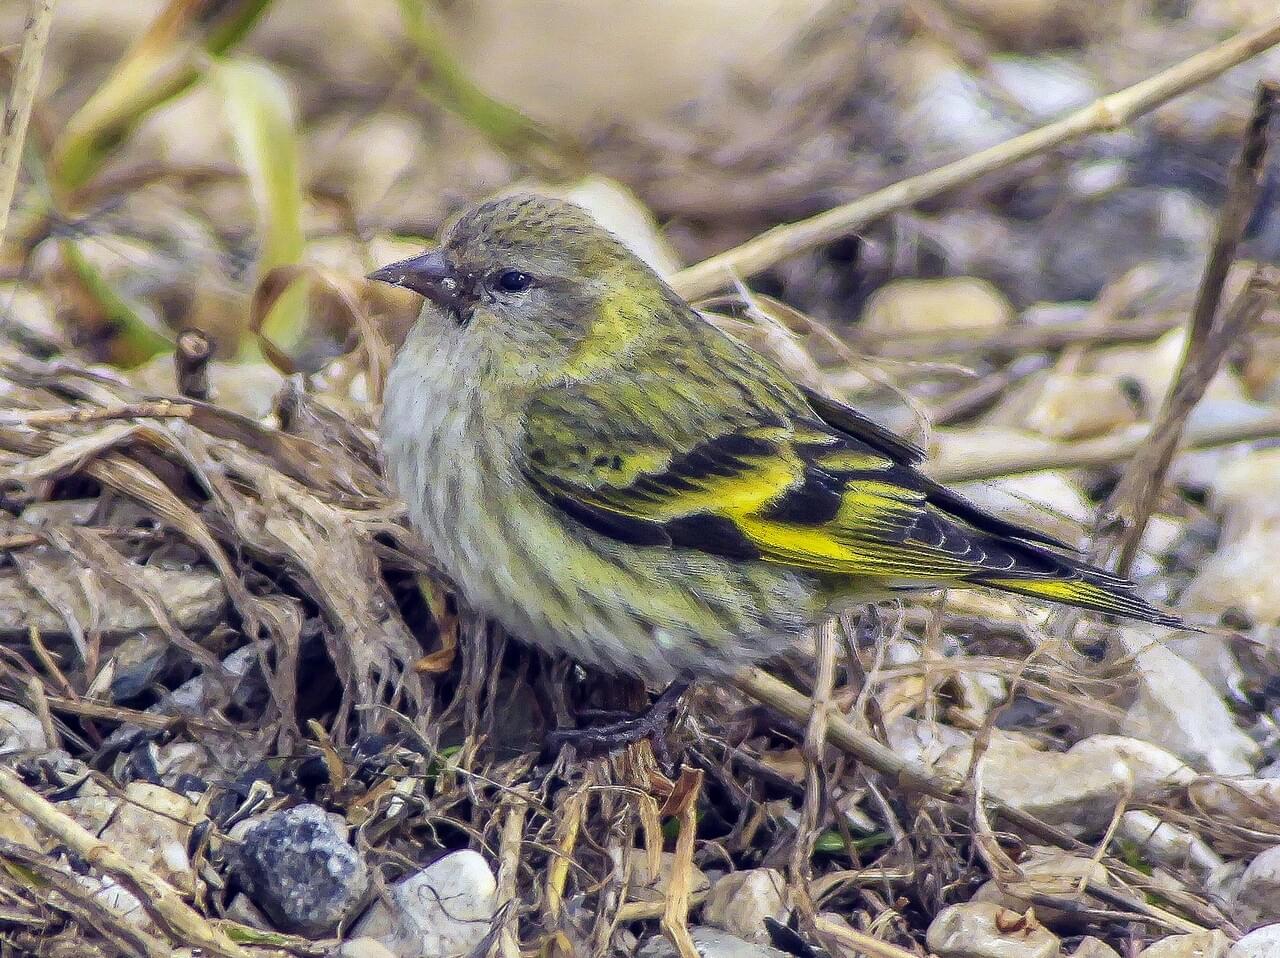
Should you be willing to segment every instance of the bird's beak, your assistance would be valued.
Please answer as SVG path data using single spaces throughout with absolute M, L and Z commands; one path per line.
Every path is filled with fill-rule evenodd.
M 433 250 L 414 257 L 392 263 L 369 273 L 367 278 L 373 280 L 407 288 L 443 307 L 456 308 L 460 284 L 456 276 L 439 250 Z

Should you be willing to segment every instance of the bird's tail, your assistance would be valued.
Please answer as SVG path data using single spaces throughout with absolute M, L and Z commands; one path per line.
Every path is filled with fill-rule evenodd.
M 972 581 L 978 584 L 1021 595 L 1070 605 L 1097 612 L 1119 616 L 1174 628 L 1192 628 L 1177 616 L 1160 609 L 1138 596 L 1132 583 L 1127 580 L 1088 566 L 1082 566 L 1078 570 L 1078 577 L 1058 579 L 1030 579 L 987 577 L 974 577 Z

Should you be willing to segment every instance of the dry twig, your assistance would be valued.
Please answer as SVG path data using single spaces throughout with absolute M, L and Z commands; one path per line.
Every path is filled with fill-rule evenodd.
M 0 242 L 3 242 L 24 148 L 27 128 L 36 94 L 53 17 L 55 0 L 30 0 L 30 10 L 24 25 L 21 49 L 12 87 L 0 123 Z
M 526 791 L 519 790 L 509 794 L 503 805 L 506 811 L 501 834 L 496 904 L 502 916 L 492 952 L 504 958 L 519 958 L 520 952 L 517 931 L 519 901 L 517 884 L 521 865 L 525 818 L 529 807 L 529 797 Z
M 185 397 L 206 402 L 210 397 L 210 387 L 208 375 L 208 365 L 212 357 L 213 348 L 212 343 L 206 334 L 199 329 L 192 328 L 182 331 L 177 337 L 174 356 L 176 381 L 179 393 Z
M 22 782 L 11 769 L 0 767 L 0 796 L 17 810 L 29 816 L 48 832 L 91 865 L 109 874 L 130 888 L 153 916 L 181 940 L 229 958 L 250 958 L 248 953 L 188 905 L 173 887 L 98 838 Z
M 818 667 L 804 741 L 805 787 L 799 822 L 789 866 L 791 885 L 796 907 L 804 923 L 811 926 L 816 918 L 816 907 L 809 887 L 812 876 L 812 861 L 814 846 L 828 800 L 827 774 L 824 763 L 835 673 L 838 621 L 833 618 L 819 626 L 816 635 L 816 659 Z
M 1280 42 L 1280 17 L 1244 32 L 1128 88 L 1102 98 L 1064 118 L 927 173 L 901 181 L 858 200 L 795 223 L 778 226 L 737 247 L 681 271 L 673 277 L 673 286 L 687 298 L 700 298 L 728 285 L 733 279 L 756 274 L 784 258 L 850 234 L 896 210 L 907 208 L 992 172 L 1089 134 L 1117 129 L 1167 101 L 1206 82 Z
M 901 757 L 837 713 L 828 717 L 828 739 L 837 747 L 904 787 L 953 803 L 964 797 L 965 784 L 959 777 L 938 773 Z M 741 691 L 795 722 L 805 722 L 810 712 L 809 697 L 757 668 L 748 668 L 736 674 L 732 682 Z M 984 802 L 990 811 L 1010 824 L 1059 848 L 1089 854 L 1090 847 L 1021 809 L 989 796 Z M 1204 930 L 1200 925 L 1151 904 L 1139 897 L 1117 889 L 1091 886 L 1089 892 L 1126 910 L 1140 913 L 1152 920 L 1181 933 L 1191 933 Z
M 1169 467 L 1182 440 L 1188 417 L 1204 394 L 1232 346 L 1242 340 L 1280 288 L 1280 273 L 1256 270 L 1237 299 L 1220 315 L 1219 309 L 1228 273 L 1260 195 L 1268 147 L 1268 131 L 1280 89 L 1264 82 L 1259 88 L 1256 103 L 1238 158 L 1230 176 L 1227 194 L 1192 314 L 1182 365 L 1152 430 L 1108 502 L 1106 513 L 1121 520 L 1094 541 L 1090 558 L 1102 563 L 1118 548 L 1115 570 L 1124 575 L 1130 568 Z
M 673 799 L 678 799 L 678 807 L 663 809 L 669 814 L 673 814 L 679 824 L 672 864 L 671 879 L 666 894 L 665 906 L 661 919 L 661 926 L 682 958 L 700 958 L 690 934 L 687 923 L 690 904 L 691 876 L 697 828 L 697 805 L 703 778 L 702 770 L 685 767 L 673 791 Z
M 1149 426 L 1136 426 L 1117 434 L 1072 443 L 1038 442 L 996 450 L 984 449 L 982 458 L 964 456 L 963 451 L 948 453 L 944 446 L 942 456 L 925 465 L 925 471 L 933 478 L 948 483 L 985 480 L 1046 470 L 1089 468 L 1111 465 L 1131 458 L 1145 445 L 1151 431 Z M 1239 443 L 1280 437 L 1280 412 L 1244 421 L 1193 427 L 1185 431 L 1183 449 L 1204 449 Z

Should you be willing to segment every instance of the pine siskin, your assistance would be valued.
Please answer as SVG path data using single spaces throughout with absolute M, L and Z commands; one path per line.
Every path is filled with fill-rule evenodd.
M 630 673 L 656 682 L 724 674 L 781 650 L 828 613 L 900 591 L 981 586 L 1170 626 L 1180 623 L 1136 596 L 1131 583 L 1062 553 L 1056 540 L 986 513 L 917 471 L 923 452 L 842 404 L 791 383 L 775 364 L 711 326 L 619 241 L 574 205 L 527 195 L 494 200 L 468 210 L 444 232 L 440 249 L 379 269 L 370 278 L 410 288 L 428 299 L 389 376 L 382 427 L 388 474 L 407 502 L 410 518 L 473 608 L 493 616 L 515 635 L 612 672 Z

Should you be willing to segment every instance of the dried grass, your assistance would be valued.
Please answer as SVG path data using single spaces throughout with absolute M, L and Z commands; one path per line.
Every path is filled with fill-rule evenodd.
M 540 756 L 542 733 L 580 705 L 629 706 L 636 690 L 527 649 L 465 610 L 425 558 L 379 474 L 374 421 L 390 351 L 349 277 L 273 260 L 248 307 L 255 335 L 289 286 L 304 278 L 352 321 L 360 343 L 316 377 L 289 377 L 272 418 L 250 419 L 210 401 L 208 340 L 178 338 L 174 395 L 156 395 L 67 355 L 0 344 L 0 498 L 0 543 L 23 585 L 56 615 L 3 634 L 0 696 L 26 703 L 75 760 L 62 767 L 47 758 L 0 769 L 0 795 L 74 852 L 137 891 L 156 925 L 125 922 L 50 863 L 42 843 L 0 836 L 0 930 L 20 950 L 48 940 L 90 940 L 105 953 L 167 954 L 174 941 L 230 955 L 264 951 L 320 955 L 330 946 L 249 928 L 226 918 L 225 849 L 235 820 L 306 798 L 341 812 L 355 828 L 355 842 L 383 886 L 446 850 L 473 846 L 496 864 L 499 910 L 486 945 L 489 954 L 605 954 L 636 932 L 662 931 L 689 958 L 691 916 L 705 896 L 693 887 L 694 867 L 783 869 L 799 935 L 837 954 L 918 955 L 928 918 L 987 878 L 1016 883 L 1026 844 L 1049 844 L 1098 861 L 1110 882 L 1034 901 L 1070 913 L 1077 928 L 1137 937 L 1231 925 L 1195 871 L 1155 867 L 1109 839 L 1125 803 L 1116 805 L 1108 832 L 1079 838 L 996 800 L 984 790 L 984 750 L 1002 708 L 970 721 L 960 700 L 966 674 L 999 676 L 1019 698 L 1045 705 L 1073 738 L 1096 716 L 1115 717 L 1124 669 L 1115 663 L 1088 668 L 1033 627 L 921 606 L 822 633 L 813 654 L 742 673 L 731 687 L 702 687 L 692 695 L 672 737 L 677 769 L 662 768 L 646 744 L 604 760 Z M 1274 22 L 1030 136 L 757 239 L 680 275 L 684 288 L 702 293 L 969 179 L 1075 136 L 1116 125 L 1220 71 L 1280 36 Z M 201 807 L 200 877 L 190 901 L 68 820 L 57 800 L 88 777 L 110 789 L 149 771 L 171 746 L 196 746 L 211 786 Z M 1242 795 L 1236 815 L 1206 809 L 1202 781 L 1142 806 L 1235 857 L 1280 841 L 1269 806 Z M 907 713 L 973 730 L 979 743 L 967 775 L 944 774 L 894 753 L 885 726 Z M 1140 433 L 938 468 L 950 480 L 1118 461 L 1149 441 Z M 1120 327 L 1104 318 L 1085 327 L 1029 330 L 1014 352 L 1157 336 L 1171 327 L 1163 318 Z M 85 177 L 107 135 L 145 113 L 148 90 L 135 88 L 119 114 L 82 116 L 61 156 L 80 139 Z M 113 699 L 112 684 L 133 676 L 127 639 L 147 636 L 164 649 L 145 693 Z M 906 358 L 970 353 L 990 343 L 862 343 Z M 662 902 L 637 896 L 631 874 L 658 871 L 664 850 L 672 853 L 672 873 Z M 815 359 L 772 325 L 763 334 L 802 374 L 825 375 Z M 1190 445 L 1233 441 L 1280 432 L 1275 420 L 1185 437 Z M 3 517 L 21 506 L 86 505 L 37 527 Z M 749 310 L 773 317 L 778 327 L 808 320 L 763 297 L 742 296 Z M 926 652 L 916 664 L 886 666 L 887 647 L 908 635 Z M 81 185 L 108 192 L 176 175 L 162 170 Z M 540 132 L 504 114 L 524 150 L 548 148 Z M 192 80 L 186 59 L 152 93 L 169 97 Z M 263 4 L 234 4 L 234 30 L 245 30 Z M 994 398 L 987 387 L 953 408 L 967 411 Z M 264 342 L 264 354 L 292 374 L 285 352 Z M 470 95 L 456 84 L 435 91 L 452 102 Z M 761 179 L 745 179 L 741 191 L 762 195 Z M 778 941 L 795 941 L 797 929 L 776 927 Z

